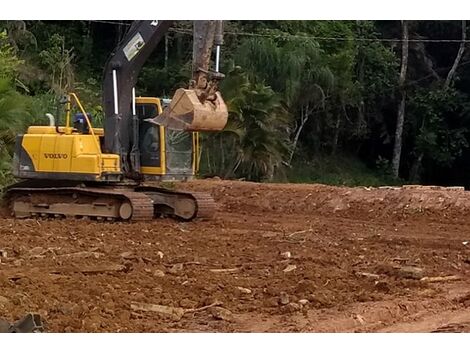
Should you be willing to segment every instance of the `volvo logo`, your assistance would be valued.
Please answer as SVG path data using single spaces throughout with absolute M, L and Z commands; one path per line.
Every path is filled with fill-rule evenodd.
M 64 153 L 44 153 L 44 157 L 47 159 L 67 159 L 68 157 L 68 155 Z

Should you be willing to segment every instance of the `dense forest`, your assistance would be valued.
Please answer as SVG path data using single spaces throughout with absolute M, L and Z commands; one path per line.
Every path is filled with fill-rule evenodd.
M 470 186 L 470 74 L 465 21 L 227 21 L 226 25 L 221 70 L 226 76 L 220 87 L 229 108 L 229 123 L 223 132 L 202 135 L 201 175 L 264 181 L 375 185 L 395 183 L 415 183 Z M 107 58 L 129 27 L 130 21 L 0 21 L 0 185 L 12 181 L 10 170 L 15 135 L 22 132 L 30 123 L 46 124 L 45 112 L 57 113 L 59 97 L 68 91 L 76 91 L 98 124 L 102 121 L 101 94 L 102 71 Z M 190 76 L 192 48 L 191 21 L 181 21 L 174 24 L 140 74 L 137 95 L 170 97 L 176 88 L 186 86 Z

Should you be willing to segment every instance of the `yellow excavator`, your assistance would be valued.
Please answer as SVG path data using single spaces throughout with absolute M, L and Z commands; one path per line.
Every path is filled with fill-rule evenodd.
M 26 133 L 17 136 L 13 166 L 14 176 L 24 180 L 7 188 L 5 197 L 14 217 L 84 217 L 94 219 L 119 220 L 149 220 L 161 216 L 170 216 L 184 220 L 211 217 L 215 210 L 215 203 L 209 194 L 175 191 L 161 186 L 160 182 L 167 180 L 186 180 L 194 177 L 198 167 L 199 131 L 222 131 L 227 121 L 228 113 L 227 108 L 218 90 L 218 83 L 224 76 L 219 71 L 220 47 L 223 43 L 222 21 L 193 21 L 193 74 L 188 88 L 179 88 L 170 101 L 152 97 L 136 97 L 135 88 L 139 72 L 145 62 L 169 29 L 173 21 L 134 21 L 124 38 L 111 55 L 104 68 L 103 90 L 104 126 L 100 128 L 93 127 L 93 117 L 87 112 L 74 92 L 64 98 L 65 121 L 62 125 L 49 113 L 49 126 L 30 126 Z M 215 70 L 210 70 L 213 45 L 216 45 Z

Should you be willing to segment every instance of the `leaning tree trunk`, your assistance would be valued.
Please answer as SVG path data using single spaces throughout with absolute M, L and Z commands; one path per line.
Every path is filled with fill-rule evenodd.
M 452 68 L 450 70 L 444 83 L 444 89 L 448 89 L 452 81 L 457 69 L 465 50 L 466 38 L 466 22 L 464 19 L 462 22 L 462 38 L 458 52 L 453 64 Z
M 443 87 L 444 90 L 447 90 L 452 82 L 465 50 L 466 38 L 466 22 L 464 19 L 462 22 L 462 34 L 460 46 L 456 56 L 453 64 L 444 82 Z M 410 174 L 410 180 L 413 182 L 418 182 L 419 180 L 422 163 L 425 154 L 421 151 L 417 156 L 415 161 L 411 169 Z M 421 130 L 424 128 L 425 120 L 422 125 Z
M 406 95 L 405 86 L 406 77 L 408 62 L 408 21 L 402 21 L 402 58 L 400 74 L 399 81 L 399 90 L 401 99 L 398 110 L 396 126 L 395 137 L 392 161 L 392 174 L 394 178 L 398 178 L 399 174 L 399 169 L 401 157 L 402 143 L 403 128 L 404 124 Z
M 300 119 L 299 124 L 296 130 L 293 141 L 289 156 L 288 163 L 289 167 L 291 165 L 297 146 L 300 135 L 303 129 L 311 114 L 311 112 L 309 108 L 309 104 L 306 105 L 301 107 Z

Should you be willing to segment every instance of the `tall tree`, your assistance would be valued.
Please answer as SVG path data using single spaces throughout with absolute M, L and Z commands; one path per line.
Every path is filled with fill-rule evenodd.
M 399 169 L 401 158 L 403 129 L 405 116 L 406 94 L 405 86 L 407 69 L 408 67 L 408 51 L 409 45 L 408 22 L 404 20 L 402 22 L 402 54 L 401 67 L 398 85 L 400 100 L 397 116 L 395 136 L 392 161 L 392 174 L 394 178 L 399 178 Z

